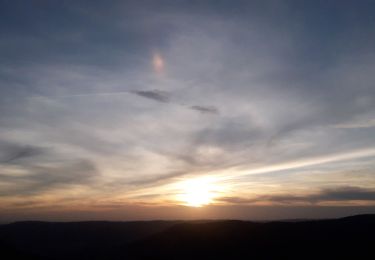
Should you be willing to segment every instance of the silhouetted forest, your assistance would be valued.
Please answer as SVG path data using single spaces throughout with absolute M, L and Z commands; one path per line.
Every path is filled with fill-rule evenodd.
M 230 220 L 212 221 L 162 221 L 128 222 L 77 222 L 65 223 L 43 222 L 19 222 L 0 226 L 0 259 L 7 259 L 179 259 L 351 259 L 375 259 L 375 215 L 360 215 L 340 219 L 305 221 L 287 221 L 257 222 Z

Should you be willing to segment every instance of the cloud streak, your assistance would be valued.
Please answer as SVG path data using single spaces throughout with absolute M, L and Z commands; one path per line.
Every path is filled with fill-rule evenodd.
M 160 90 L 134 90 L 130 92 L 132 93 L 139 96 L 159 102 L 166 103 L 170 102 L 170 95 L 168 92 Z
M 217 115 L 219 114 L 219 110 L 216 107 L 212 106 L 202 106 L 197 105 L 189 107 L 193 110 L 197 111 L 203 114 L 210 114 Z
M 42 194 L 46 192 L 51 192 L 56 189 L 61 187 L 68 188 L 75 185 L 89 185 L 98 174 L 95 165 L 89 161 L 85 160 L 77 160 L 77 161 L 63 164 L 65 165 L 43 166 L 29 165 L 23 169 L 27 171 L 26 175 L 15 176 L 7 174 L 0 174 L 0 182 L 6 182 L 8 187 L 5 186 L 0 193 L 0 196 L 20 196 Z
M 12 143 L 12 144 L 8 143 L 6 144 L 2 144 L 2 148 L 0 152 L 0 163 L 15 163 L 19 162 L 23 159 L 27 159 L 36 156 L 44 154 L 47 151 L 43 148 L 35 146 L 27 145 L 24 146 Z
M 219 198 L 218 201 L 233 204 L 252 204 L 262 202 L 267 202 L 287 204 L 303 203 L 316 204 L 316 203 L 329 202 L 367 201 L 370 202 L 375 201 L 375 190 L 358 187 L 344 186 L 346 187 L 341 187 L 326 189 L 324 189 L 317 193 L 305 195 L 284 194 L 268 195 L 263 195 L 253 198 L 231 197 L 227 197 Z

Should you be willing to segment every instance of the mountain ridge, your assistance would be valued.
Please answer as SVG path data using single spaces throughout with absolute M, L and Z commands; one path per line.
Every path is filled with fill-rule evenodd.
M 41 260 L 80 259 L 200 259 L 208 258 L 223 259 L 301 259 L 314 259 L 318 258 L 329 259 L 349 256 L 364 259 L 373 259 L 375 255 L 372 251 L 372 246 L 375 242 L 375 214 L 365 214 L 333 219 L 298 221 L 276 221 L 264 222 L 237 220 L 207 220 L 185 221 L 141 221 L 121 222 L 99 221 L 60 222 L 24 221 L 0 226 L 0 255 L 4 259 L 37 259 Z

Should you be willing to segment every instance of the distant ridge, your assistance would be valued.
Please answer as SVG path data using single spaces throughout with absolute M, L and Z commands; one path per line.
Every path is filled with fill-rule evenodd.
M 375 251 L 373 247 L 375 243 L 375 214 L 366 214 L 334 219 L 298 221 L 279 221 L 263 222 L 236 220 L 165 221 L 143 221 L 121 222 L 99 221 L 61 222 L 23 221 L 0 226 L 0 259 L 57 259 L 205 259 L 338 259 L 342 258 L 363 259 L 375 259 Z

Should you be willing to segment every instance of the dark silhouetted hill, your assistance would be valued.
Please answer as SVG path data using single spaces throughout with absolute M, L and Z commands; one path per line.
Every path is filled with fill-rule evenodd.
M 21 253 L 27 255 L 35 255 L 40 257 L 36 259 L 90 259 L 103 250 L 147 237 L 155 233 L 160 232 L 178 223 L 177 221 L 117 222 L 107 222 L 103 221 L 59 223 L 51 222 L 25 221 L 0 226 L 0 245 L 4 245 L 1 251 L 10 251 L 10 253 Z M 0 252 L 0 259 L 7 259 L 2 257 Z
M 0 259 L 67 259 L 375 259 L 375 215 L 360 215 L 341 219 L 306 221 L 277 221 L 261 223 L 256 222 L 231 220 L 225 221 L 171 221 L 131 222 L 86 222 L 64 223 L 22 222 L 0 226 Z

